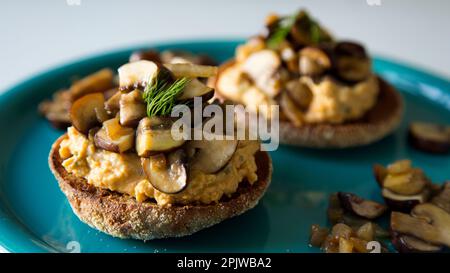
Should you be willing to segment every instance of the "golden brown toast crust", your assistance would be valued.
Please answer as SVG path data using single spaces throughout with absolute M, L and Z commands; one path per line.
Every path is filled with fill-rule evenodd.
M 361 146 L 369 144 L 379 140 L 388 135 L 398 127 L 402 119 L 404 109 L 402 97 L 394 88 L 382 79 L 378 78 L 380 85 L 380 91 L 377 103 L 364 117 L 358 120 L 341 124 L 307 124 L 297 127 L 288 121 L 280 121 L 280 143 L 302 147 L 319 148 L 343 148 Z M 217 87 L 216 83 L 221 71 L 233 64 L 232 60 L 223 64 L 220 68 L 217 78 L 211 81 L 209 85 L 215 85 L 217 97 L 221 99 L 227 99 Z
M 272 172 L 272 166 L 270 156 L 265 152 L 257 152 L 256 157 L 258 181 L 251 186 L 246 182 L 241 183 L 236 193 L 230 198 L 225 198 L 218 203 L 206 205 L 178 205 L 162 207 L 153 202 L 138 202 L 131 196 L 95 187 L 87 183 L 85 179 L 77 177 L 67 172 L 61 164 L 62 160 L 58 152 L 60 143 L 67 135 L 63 135 L 53 145 L 49 155 L 49 162 L 50 168 L 57 179 L 61 189 L 68 199 L 75 214 L 84 222 L 92 227 L 115 237 L 148 240 L 161 238 L 186 236 L 216 224 L 224 220 L 241 214 L 257 205 L 258 201 L 262 197 L 270 183 Z

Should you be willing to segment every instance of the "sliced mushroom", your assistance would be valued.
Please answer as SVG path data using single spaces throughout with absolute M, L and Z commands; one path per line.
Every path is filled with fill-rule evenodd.
M 387 172 L 390 174 L 396 175 L 397 174 L 402 174 L 410 172 L 412 169 L 412 164 L 411 160 L 405 159 L 404 160 L 400 160 L 388 165 L 387 168 Z
M 194 140 L 187 142 L 186 147 L 187 150 L 192 151 L 192 157 L 190 161 L 192 170 L 197 170 L 204 173 L 211 174 L 216 173 L 222 170 L 228 163 L 232 158 L 238 146 L 238 140 L 209 140 L 203 139 L 205 140 Z
M 71 125 L 70 117 L 69 112 L 71 105 L 71 99 L 70 94 L 68 90 L 64 90 L 53 93 L 52 100 L 46 100 L 40 103 L 38 109 L 40 114 L 44 116 L 55 128 L 60 129 L 65 129 Z
M 312 102 L 313 95 L 311 91 L 308 86 L 299 80 L 295 79 L 290 81 L 286 83 L 286 90 L 290 98 L 294 101 L 296 105 L 302 109 L 307 109 L 310 104 L 311 100 Z
M 103 92 L 105 100 L 107 101 L 108 100 L 112 97 L 119 92 L 118 88 L 116 87 L 109 89 Z
M 398 212 L 392 212 L 391 217 L 391 230 L 399 233 L 413 236 L 428 243 L 436 245 L 445 245 L 450 248 L 450 215 L 444 210 L 430 203 L 416 205 L 410 215 Z
M 150 157 L 141 159 L 141 163 L 144 171 L 149 181 L 155 189 L 163 193 L 170 194 L 175 194 L 184 190 L 187 185 L 187 179 L 186 156 L 182 149 L 179 149 L 166 155 L 161 153 Z
M 329 229 L 327 228 L 320 227 L 320 226 L 316 224 L 311 226 L 310 245 L 316 247 L 320 247 L 325 241 L 329 233 Z
M 105 109 L 110 115 L 115 116 L 120 110 L 120 101 L 122 93 L 123 92 L 118 91 L 108 99 L 105 103 Z
M 135 62 L 143 60 L 145 60 L 160 63 L 161 63 L 161 60 L 158 52 L 153 50 L 145 50 L 143 51 L 139 51 L 133 52 L 129 59 L 129 62 Z
M 371 222 L 367 222 L 358 228 L 356 232 L 357 237 L 365 240 L 366 241 L 370 241 L 374 240 L 375 236 L 375 224 Z
M 182 94 L 177 98 L 180 101 L 184 101 L 192 99 L 195 97 L 202 97 L 204 101 L 211 99 L 214 94 L 214 89 L 210 87 L 207 86 L 203 83 L 197 79 L 191 79 L 187 84 L 183 90 Z
M 392 191 L 395 193 L 403 195 L 414 195 L 420 193 L 426 186 L 429 181 L 425 176 L 422 170 L 418 169 L 412 169 L 406 173 L 396 174 L 388 174 L 383 182 L 383 187 Z
M 104 97 L 103 93 L 92 93 L 84 96 L 75 101 L 72 105 L 70 111 L 70 115 L 71 121 L 74 127 L 80 132 L 87 134 L 89 130 L 102 122 L 107 115 L 104 106 Z
M 46 114 L 45 117 L 51 124 L 54 128 L 63 130 L 70 126 L 71 124 L 70 116 L 66 109 L 63 111 L 52 111 Z
M 446 153 L 450 152 L 450 127 L 438 124 L 427 123 L 419 122 L 413 122 L 410 126 L 408 135 L 409 143 L 414 147 L 425 152 L 440 154 Z
M 412 168 L 410 160 L 401 160 L 391 164 L 386 168 L 378 164 L 374 165 L 373 170 L 375 178 L 379 185 L 384 188 L 388 189 L 393 192 L 400 195 L 414 195 L 420 193 L 425 187 L 431 183 L 425 175 L 422 170 L 416 168 Z
M 135 61 L 137 62 L 128 63 L 122 66 L 118 69 L 120 86 L 119 89 L 121 91 L 131 91 L 137 89 L 144 89 L 149 82 L 153 81 L 158 78 L 165 77 L 169 77 L 170 75 L 166 69 L 154 62 L 145 60 Z
M 107 90 L 112 88 L 114 83 L 113 82 L 114 75 L 112 70 L 108 69 L 103 69 L 82 79 L 75 82 L 70 88 L 71 101 L 74 101 L 83 96 L 87 94 L 107 91 Z
M 127 151 L 133 148 L 134 144 L 135 134 L 135 130 L 131 128 L 124 127 L 120 125 L 118 118 L 114 118 L 104 122 L 102 128 L 95 134 L 94 138 L 94 142 L 96 146 L 105 150 L 117 153 L 122 153 Z
M 419 193 L 414 195 L 400 195 L 393 192 L 389 190 L 384 188 L 382 191 L 382 195 L 384 199 L 387 206 L 393 211 L 408 212 L 417 205 L 427 202 L 430 196 L 430 191 L 426 189 Z
M 146 116 L 146 105 L 144 101 L 142 96 L 142 92 L 138 90 L 135 90 L 129 93 L 121 95 L 119 103 L 120 107 L 120 124 L 124 126 L 131 127 L 136 127 L 141 119 Z
M 264 92 L 268 96 L 272 98 L 279 94 L 281 90 L 281 82 L 278 74 L 281 64 L 280 58 L 276 52 L 272 50 L 265 49 L 254 53 L 250 55 L 242 65 L 242 71 L 246 73 L 254 82 L 256 86 Z
M 213 66 L 216 64 L 214 60 L 210 57 L 208 55 L 202 54 L 193 54 L 189 52 L 183 51 L 165 50 L 167 51 L 163 51 L 160 55 L 162 64 L 163 63 L 172 63 L 170 64 L 179 63 L 190 63 L 200 65 L 204 65 Z
M 373 173 L 376 181 L 380 187 L 383 187 L 383 182 L 388 173 L 386 168 L 380 164 L 374 164 L 373 167 Z
M 424 241 L 411 236 L 399 234 L 395 232 L 391 232 L 393 233 L 392 238 L 392 242 L 396 249 L 401 253 L 432 253 L 441 251 L 444 248 L 441 246 L 430 244 Z
M 215 66 L 199 65 L 188 63 L 180 63 L 172 64 L 174 63 L 170 64 L 164 64 L 165 67 L 172 72 L 174 76 L 178 78 L 182 77 L 193 78 L 206 78 L 216 76 L 218 71 L 218 67 Z
M 360 45 L 353 42 L 339 42 L 335 47 L 336 69 L 337 75 L 342 79 L 346 81 L 352 82 L 356 82 L 364 80 L 371 74 L 371 62 L 363 46 Z
M 301 75 L 310 76 L 317 76 L 321 75 L 331 68 L 332 63 L 330 58 L 328 54 L 321 49 L 317 47 L 307 47 L 302 49 L 299 53 L 299 70 Z
M 288 93 L 284 92 L 280 95 L 279 103 L 282 111 L 289 120 L 297 127 L 302 125 L 303 123 L 303 112 L 297 106 L 291 98 Z
M 356 195 L 351 193 L 347 193 L 339 192 L 338 195 L 341 204 L 343 208 L 359 216 L 369 219 L 374 219 L 380 217 L 386 210 L 388 208 L 384 205 L 370 200 L 366 200 Z
M 344 213 L 344 211 L 340 203 L 340 201 L 337 193 L 334 193 L 329 196 L 327 212 L 327 217 L 331 224 L 335 224 L 342 221 Z
M 442 190 L 434 197 L 432 198 L 431 203 L 443 209 L 448 213 L 450 213 L 450 181 L 448 182 L 447 182 L 442 186 Z
M 137 154 L 141 157 L 147 157 L 157 153 L 173 150 L 179 147 L 184 144 L 185 140 L 184 139 L 176 140 L 172 137 L 171 129 L 174 121 L 170 118 L 162 117 L 144 117 L 139 123 L 137 130 L 136 144 L 136 148 Z

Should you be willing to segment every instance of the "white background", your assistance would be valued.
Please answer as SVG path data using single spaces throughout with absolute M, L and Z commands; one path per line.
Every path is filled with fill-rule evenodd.
M 428 69 L 450 79 L 450 0 L 300 0 L 224 0 L 220 1 L 194 0 L 175 1 L 113 0 L 0 0 L 0 91 L 14 84 L 33 74 L 51 67 L 83 56 L 132 45 L 179 39 L 208 38 L 246 37 L 260 31 L 265 17 L 269 12 L 290 13 L 301 7 L 305 7 L 337 36 L 343 38 L 356 39 L 364 42 L 372 52 L 390 57 Z M 381 1 L 381 6 L 369 6 L 366 1 Z M 71 1 L 82 1 L 80 6 L 67 5 Z
M 450 78 L 450 0 L 444 0 L 259 0 L 183 0 L 150 1 L 136 0 L 0 0 L 0 91 L 39 71 L 78 57 L 127 46 L 168 40 L 213 37 L 223 38 L 232 37 L 246 37 L 260 31 L 266 14 L 272 11 L 283 13 L 290 13 L 300 7 L 305 7 L 338 37 L 362 40 L 373 53 L 381 54 L 414 64 Z M 369 6 L 366 1 L 381 1 L 381 6 Z M 71 1 L 80 1 L 82 5 L 76 6 L 67 5 Z

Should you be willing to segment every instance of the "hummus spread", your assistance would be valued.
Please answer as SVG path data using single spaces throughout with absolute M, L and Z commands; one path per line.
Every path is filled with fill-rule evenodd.
M 301 81 L 307 85 L 313 94 L 311 103 L 304 115 L 305 121 L 309 123 L 320 123 L 324 122 L 333 123 L 341 123 L 350 120 L 357 119 L 361 117 L 376 104 L 379 91 L 378 81 L 376 75 L 372 75 L 367 79 L 350 86 L 340 84 L 329 78 L 325 78 L 317 84 L 310 77 L 302 77 Z
M 304 110 L 303 117 L 304 122 L 309 123 L 342 123 L 346 121 L 357 119 L 361 117 L 376 104 L 379 91 L 378 81 L 375 75 L 373 74 L 368 78 L 353 85 L 348 85 L 340 83 L 328 77 L 325 77 L 317 83 L 313 81 L 310 77 L 301 77 L 300 81 L 308 86 L 312 94 L 312 99 L 308 108 Z M 236 63 L 223 71 L 217 82 L 217 86 L 224 96 L 244 105 L 248 106 L 252 109 L 260 105 L 271 105 L 275 104 L 275 99 L 270 97 L 256 86 L 246 81 L 241 63 Z
M 126 153 L 120 154 L 96 148 L 92 139 L 87 138 L 73 127 L 69 127 L 66 139 L 61 142 L 59 153 L 64 160 L 62 164 L 65 169 L 76 176 L 85 178 L 90 185 L 133 196 L 139 201 L 150 199 L 154 200 L 160 205 L 200 203 L 206 204 L 217 202 L 224 196 L 230 196 L 236 191 L 241 181 L 246 180 L 251 184 L 257 181 L 256 166 L 254 155 L 261 147 L 258 141 L 240 141 L 237 149 L 229 163 L 219 172 L 215 174 L 207 174 L 195 171 L 190 172 L 186 189 L 176 194 L 168 194 L 160 192 L 153 187 L 145 175 L 141 166 L 140 159 L 135 153 Z

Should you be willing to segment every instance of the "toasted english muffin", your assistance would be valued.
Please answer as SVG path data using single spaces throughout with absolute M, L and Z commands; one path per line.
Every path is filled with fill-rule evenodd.
M 183 205 L 161 206 L 149 201 L 139 202 L 131 196 L 95 187 L 91 185 L 84 179 L 67 172 L 62 165 L 62 159 L 59 154 L 60 143 L 67 135 L 63 135 L 53 144 L 49 156 L 49 166 L 59 183 L 61 189 L 68 199 L 73 211 L 82 221 L 95 228 L 112 236 L 122 238 L 130 238 L 142 240 L 149 240 L 161 238 L 186 236 L 235 216 L 239 215 L 256 206 L 269 185 L 272 173 L 272 166 L 270 156 L 265 152 L 256 152 L 255 157 L 257 168 L 258 181 L 251 185 L 245 181 L 240 183 L 237 191 L 229 198 L 222 198 L 219 202 L 206 205 Z
M 380 90 L 377 101 L 374 107 L 370 110 L 360 119 L 339 124 L 328 124 L 324 123 L 310 124 L 305 124 L 298 127 L 291 122 L 286 120 L 280 120 L 280 142 L 284 144 L 312 148 L 346 148 L 367 145 L 383 138 L 394 131 L 399 125 L 402 119 L 404 109 L 403 100 L 400 94 L 390 85 L 378 76 Z M 215 86 L 216 97 L 222 100 L 226 100 L 227 98 L 216 84 L 222 71 L 234 64 L 234 61 L 229 61 L 220 66 L 218 76 L 210 79 L 209 86 Z

